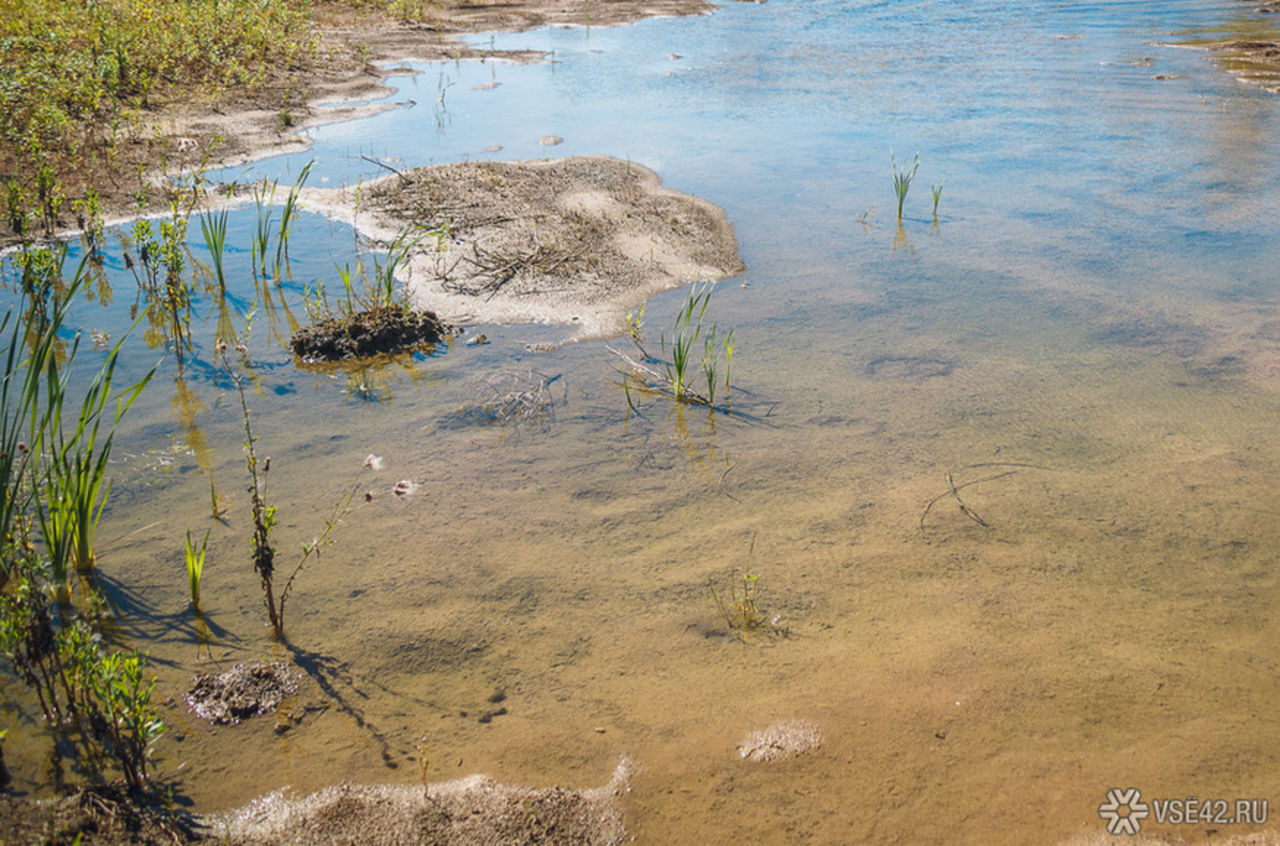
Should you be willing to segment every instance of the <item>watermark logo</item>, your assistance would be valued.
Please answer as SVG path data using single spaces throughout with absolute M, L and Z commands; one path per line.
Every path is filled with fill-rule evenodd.
M 1135 835 L 1140 832 L 1143 820 L 1149 818 L 1157 824 L 1188 825 L 1203 825 L 1266 824 L 1269 813 L 1269 804 L 1267 799 L 1200 799 L 1194 796 L 1174 799 L 1152 799 L 1148 802 L 1142 800 L 1140 790 L 1131 787 L 1126 789 L 1112 788 L 1107 791 L 1106 800 L 1098 806 L 1099 817 L 1105 822 L 1107 832 L 1112 835 Z
M 1099 805 L 1098 814 L 1105 821 L 1108 833 L 1114 835 L 1135 835 L 1141 830 L 1141 820 L 1149 816 L 1149 806 L 1141 801 L 1140 792 L 1137 788 L 1122 789 L 1114 788 L 1107 791 L 1107 801 Z

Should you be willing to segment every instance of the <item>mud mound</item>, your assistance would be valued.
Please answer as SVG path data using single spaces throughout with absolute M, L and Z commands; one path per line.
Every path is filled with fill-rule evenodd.
M 290 339 L 290 346 L 294 354 L 307 361 L 332 361 L 406 351 L 432 345 L 446 334 L 447 328 L 430 311 L 416 311 L 396 306 L 360 311 L 347 316 L 325 318 L 295 332 Z
M 220 674 L 197 673 L 187 695 L 187 703 L 198 716 L 215 724 L 232 724 L 250 716 L 272 712 L 283 698 L 295 692 L 297 688 L 298 674 L 286 663 L 281 661 L 239 664 Z
M 404 171 L 361 186 L 359 218 L 355 214 L 356 195 L 350 190 L 305 189 L 305 206 L 351 221 L 368 238 L 390 242 L 406 231 L 427 231 L 432 237 L 420 239 L 409 252 L 409 276 L 415 302 L 457 322 L 541 322 L 574 325 L 583 338 L 625 332 L 624 315 L 663 290 L 736 275 L 745 270 L 734 234 L 721 209 L 703 200 L 663 187 L 656 174 L 638 165 L 606 157 L 575 157 L 548 161 L 455 163 Z
M 291 799 L 282 790 L 262 797 L 238 810 L 201 819 L 201 824 L 212 835 L 229 844 L 289 843 L 294 844 L 467 844 L 473 846 L 489 844 L 552 843 L 611 846 L 622 842 L 624 831 L 617 797 L 625 787 L 628 770 L 623 762 L 607 785 L 593 790 L 577 791 L 559 787 L 540 789 L 501 783 L 480 774 L 456 781 L 422 786 L 396 785 L 367 786 L 344 784 L 322 789 L 302 799 Z

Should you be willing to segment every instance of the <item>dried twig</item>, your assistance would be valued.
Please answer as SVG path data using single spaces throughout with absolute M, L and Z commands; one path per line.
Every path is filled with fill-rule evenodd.
M 926 519 L 934 505 L 943 498 L 950 496 L 954 497 L 961 511 L 972 520 L 985 528 L 990 528 L 989 524 L 975 511 L 967 505 L 959 495 L 959 491 L 969 486 L 991 481 L 1013 475 L 1021 471 L 1016 469 L 956 485 L 952 474 L 949 470 L 947 474 L 948 489 L 930 500 L 926 505 L 919 521 L 919 528 L 923 530 Z M 1027 464 L 1015 464 L 986 463 L 975 465 L 970 467 L 989 466 L 1010 466 L 1022 468 L 1033 467 L 1037 469 L 1049 469 Z

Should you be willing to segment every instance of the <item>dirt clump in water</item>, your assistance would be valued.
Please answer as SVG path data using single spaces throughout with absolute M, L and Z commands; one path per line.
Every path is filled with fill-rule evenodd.
M 405 171 L 362 186 L 359 219 L 355 214 L 355 197 L 349 189 L 305 189 L 306 206 L 349 220 L 368 237 L 390 242 L 409 229 L 429 230 L 435 237 L 421 239 L 410 249 L 409 273 L 414 302 L 456 321 L 557 323 L 574 326 L 578 337 L 601 337 L 626 331 L 625 315 L 661 291 L 697 282 L 722 279 L 744 271 L 733 230 L 720 207 L 662 186 L 659 176 L 641 166 L 608 157 L 572 157 L 543 161 L 454 163 Z
M 271 662 L 254 662 L 239 664 L 220 674 L 200 673 L 196 675 L 187 694 L 188 705 L 196 715 L 215 724 L 234 724 L 247 717 L 273 712 L 283 698 L 296 692 L 299 676 L 285 661 Z
M 419 311 L 399 306 L 385 306 L 345 315 L 325 317 L 291 335 L 290 346 L 294 354 L 308 362 L 331 361 L 402 352 L 432 346 L 448 333 L 448 329 L 431 311 Z

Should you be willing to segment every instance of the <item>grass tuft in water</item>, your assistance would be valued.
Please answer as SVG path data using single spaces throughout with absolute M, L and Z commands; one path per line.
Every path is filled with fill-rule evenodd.
M 189 529 L 186 534 L 184 554 L 190 597 L 191 606 L 196 613 L 201 613 L 200 596 L 201 580 L 210 534 L 207 530 L 198 550 L 192 539 Z
M 623 375 L 629 408 L 636 410 L 630 394 L 630 380 L 633 375 L 639 385 L 651 391 L 668 394 L 679 402 L 716 409 L 715 399 L 719 378 L 721 356 L 724 360 L 723 383 L 727 391 L 729 387 L 730 365 L 734 349 L 733 330 L 720 337 L 716 323 L 706 327 L 704 320 L 715 284 L 692 285 L 674 321 L 670 341 L 664 331 L 660 342 L 663 353 L 670 355 L 670 361 L 653 358 L 644 347 L 643 308 L 636 314 L 627 314 L 628 336 L 642 356 L 640 362 L 613 348 L 607 347 L 630 367 L 630 372 Z M 706 387 L 700 391 L 694 387 L 699 382 Z M 664 370 L 657 369 L 650 364 L 661 364 Z
M 905 164 L 900 168 L 891 150 L 891 166 L 894 190 L 897 201 L 897 218 L 900 223 L 903 218 L 903 207 L 912 182 L 916 176 L 920 162 L 919 152 L 915 153 L 909 169 Z
M 765 625 L 766 614 L 759 606 L 759 576 L 743 571 L 740 582 L 736 569 L 730 573 L 727 590 L 723 592 L 717 590 L 714 578 L 708 580 L 708 590 L 712 597 L 722 618 L 731 631 L 744 633 L 759 630 Z
M 0 543 L 0 650 L 13 676 L 33 691 L 50 732 L 54 779 L 60 780 L 65 759 L 94 781 L 102 781 L 113 766 L 132 792 L 146 785 L 148 749 L 165 729 L 150 702 L 155 681 L 143 679 L 145 660 L 135 652 L 110 651 L 97 624 L 102 600 L 91 590 L 75 608 L 70 602 L 69 564 L 92 562 L 92 537 L 110 486 L 104 480 L 112 437 L 121 416 L 151 376 L 117 396 L 115 415 L 105 426 L 118 345 L 88 387 L 73 426 L 63 419 L 75 409 L 69 385 L 79 337 L 67 345 L 59 339 L 71 303 L 85 283 L 84 261 L 68 281 L 62 275 L 66 251 L 26 248 L 20 258 L 24 320 L 16 320 L 11 309 L 0 321 L 0 331 L 7 333 L 5 368 L 0 386 Z M 38 268 L 43 277 L 29 275 Z

